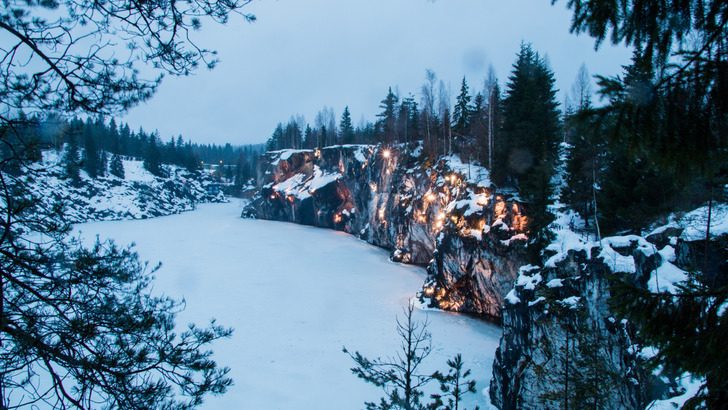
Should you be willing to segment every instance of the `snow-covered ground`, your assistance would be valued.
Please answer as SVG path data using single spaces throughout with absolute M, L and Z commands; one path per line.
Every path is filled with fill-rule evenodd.
M 231 367 L 234 385 L 225 396 L 209 398 L 202 409 L 360 409 L 367 400 L 378 401 L 381 391 L 351 375 L 352 360 L 341 351 L 343 345 L 371 358 L 393 354 L 399 345 L 395 330 L 395 318 L 423 283 L 425 272 L 420 268 L 393 263 L 387 260 L 387 252 L 339 232 L 277 222 L 239 219 L 241 203 L 234 201 L 228 204 L 202 205 L 194 212 L 146 220 L 89 223 L 78 226 L 88 239 L 97 234 L 123 244 L 134 242 L 141 257 L 153 263 L 163 261 L 163 268 L 156 274 L 155 291 L 186 300 L 188 308 L 178 317 L 181 325 L 191 321 L 201 324 L 214 317 L 222 324 L 236 328 L 233 337 L 213 345 L 218 363 Z M 488 408 L 486 388 L 491 375 L 491 365 L 500 334 L 498 327 L 461 315 L 436 311 L 416 311 L 417 319 L 429 319 L 434 351 L 427 361 L 430 369 L 446 369 L 445 360 L 460 352 L 477 381 L 478 395 L 468 399 L 467 408 L 474 408 L 475 398 L 482 409 Z

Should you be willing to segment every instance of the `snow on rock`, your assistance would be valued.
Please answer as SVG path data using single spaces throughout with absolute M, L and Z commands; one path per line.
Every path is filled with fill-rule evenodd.
M 684 227 L 684 230 L 680 238 L 686 241 L 691 241 L 704 240 L 706 236 L 706 232 L 708 217 L 708 206 L 703 206 L 684 215 L 678 222 L 678 226 Z M 728 204 L 716 204 L 712 209 L 710 217 L 711 221 L 710 226 L 710 234 L 711 238 L 716 238 L 723 235 L 728 234 Z
M 448 156 L 443 157 L 442 160 L 447 168 L 448 169 L 461 175 L 470 183 L 478 187 L 487 188 L 492 185 L 489 172 L 486 168 L 481 166 L 477 163 L 473 162 L 464 163 L 456 153 Z
M 53 150 L 43 151 L 42 162 L 30 164 L 24 180 L 30 192 L 41 201 L 46 209 L 51 209 L 56 204 L 60 203 L 65 207 L 64 214 L 66 221 L 71 223 L 101 220 L 142 219 L 193 210 L 198 202 L 223 202 L 227 201 L 217 185 L 205 173 L 191 173 L 177 167 L 165 166 L 169 176 L 165 178 L 156 177 L 143 168 L 142 161 L 125 159 L 123 163 L 125 174 L 123 180 L 112 175 L 92 179 L 82 170 L 80 182 L 76 183 L 65 177 L 60 154 Z
M 557 279 L 553 279 L 547 282 L 546 285 L 549 288 L 556 288 L 561 287 L 565 284 L 563 284 L 563 279 L 555 278 Z
M 506 295 L 505 299 L 508 303 L 513 304 L 517 304 L 521 302 L 520 298 L 516 295 L 516 291 L 517 290 L 513 289 Z
M 551 358 L 563 351 L 564 332 L 577 326 L 588 327 L 577 331 L 572 343 L 579 344 L 579 333 L 593 333 L 603 340 L 602 346 L 610 350 L 608 357 L 602 358 L 606 365 L 624 375 L 623 380 L 615 384 L 605 399 L 604 408 L 638 408 L 641 403 L 650 403 L 650 408 L 678 408 L 697 391 L 702 381 L 687 382 L 669 399 L 654 400 L 656 391 L 646 391 L 642 387 L 648 384 L 664 385 L 667 381 L 656 380 L 644 362 L 658 353 L 655 349 L 643 349 L 633 338 L 634 330 L 629 322 L 615 320 L 610 309 L 611 278 L 616 274 L 649 291 L 673 294 L 680 292 L 680 284 L 690 279 L 686 270 L 704 265 L 706 208 L 700 208 L 651 231 L 644 237 L 637 235 L 611 236 L 600 240 L 587 232 L 571 211 L 555 206 L 556 219 L 551 227 L 556 239 L 546 247 L 544 267 L 524 266 L 507 298 L 517 303 L 504 304 L 502 314 L 504 333 L 496 358 L 491 388 L 492 402 L 502 410 L 508 409 L 558 407 L 558 403 L 544 402 L 541 392 L 552 389 L 552 380 L 548 375 L 560 371 Z M 709 260 L 707 278 L 724 272 L 728 239 L 725 235 L 728 216 L 725 204 L 716 204 L 711 219 L 712 240 L 708 243 L 715 260 Z M 546 305 L 547 309 L 522 309 L 526 306 Z M 578 319 L 563 310 L 579 312 Z M 722 314 L 728 307 L 728 302 L 719 308 Z M 541 340 L 550 340 L 544 345 Z
M 648 283 L 648 287 L 650 291 L 659 293 L 662 292 L 666 292 L 672 294 L 678 293 L 678 289 L 676 285 L 689 279 L 687 274 L 688 273 L 669 262 L 663 260 L 661 265 L 655 270 L 654 270 Z
M 124 171 L 124 179 L 128 181 L 145 182 L 151 182 L 155 181 L 155 176 L 145 169 L 143 165 L 143 161 L 137 160 L 122 160 Z
M 307 182 L 309 183 L 309 191 L 314 192 L 323 187 L 340 179 L 342 176 L 340 173 L 332 172 L 331 173 L 322 171 L 317 165 L 314 169 L 314 174 L 311 180 Z
M 488 196 L 484 193 L 479 193 L 469 192 L 466 198 L 450 202 L 445 208 L 445 212 L 449 213 L 453 211 L 457 211 L 461 212 L 463 216 L 468 217 L 477 213 L 482 213 L 489 201 Z
M 546 301 L 546 298 L 542 296 L 541 296 L 536 299 L 532 301 L 528 302 L 528 306 L 531 307 L 536 305 L 542 302 Z
M 557 301 L 557 303 L 561 304 L 563 306 L 573 310 L 577 309 L 579 303 L 581 299 L 581 297 L 575 296 L 571 296 Z
M 516 286 L 520 286 L 527 290 L 534 290 L 538 284 L 542 281 L 542 277 L 537 266 L 527 265 L 522 267 L 519 271 L 519 275 L 516 281 Z
M 697 378 L 693 378 L 690 374 L 686 373 L 679 378 L 679 388 L 682 393 L 667 399 L 657 400 L 651 402 L 646 408 L 650 410 L 673 410 L 682 408 L 685 403 L 690 399 L 696 396 L 704 383 L 704 380 Z

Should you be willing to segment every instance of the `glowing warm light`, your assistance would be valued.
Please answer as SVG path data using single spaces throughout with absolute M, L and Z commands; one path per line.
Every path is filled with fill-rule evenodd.
M 385 208 L 383 207 L 378 210 L 378 216 L 380 220 L 384 220 L 385 216 Z
M 453 216 L 450 218 L 453 222 L 457 223 L 458 219 L 457 216 Z
M 382 152 L 382 157 L 386 159 L 390 158 L 391 155 L 391 151 L 388 149 L 384 149 Z
M 333 219 L 335 223 L 339 224 L 342 220 L 342 216 L 339 214 L 335 214 Z
M 434 289 L 430 287 L 426 287 L 424 290 L 424 294 L 429 297 L 433 295 L 434 293 Z
M 436 218 L 437 220 L 441 221 L 445 219 L 445 215 L 446 216 L 444 212 L 439 212 Z
M 276 195 L 274 194 L 273 193 L 270 197 L 271 200 L 276 199 Z
M 441 221 L 437 221 L 434 225 L 434 229 L 436 230 L 440 230 L 443 226 L 443 222 Z
M 425 195 L 425 199 L 427 202 L 431 202 L 435 200 L 436 199 L 436 195 L 434 193 L 430 192 Z

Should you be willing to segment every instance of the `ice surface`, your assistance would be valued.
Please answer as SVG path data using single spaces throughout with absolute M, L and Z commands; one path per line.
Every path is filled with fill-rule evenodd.
M 361 352 L 369 357 L 385 356 L 395 351 L 399 343 L 395 333 L 395 318 L 422 284 L 426 273 L 420 268 L 389 262 L 386 251 L 369 245 L 343 233 L 279 222 L 239 219 L 240 202 L 226 204 L 200 205 L 197 211 L 171 216 L 138 221 L 87 223 L 79 226 L 87 239 L 97 234 L 115 239 L 120 243 L 135 242 L 142 259 L 163 262 L 154 285 L 155 292 L 186 299 L 187 309 L 179 316 L 178 325 L 194 322 L 202 324 L 214 316 L 221 324 L 236 328 L 233 337 L 213 345 L 217 362 L 231 367 L 234 384 L 224 396 L 209 398 L 201 409 L 362 409 L 364 401 L 379 399 L 380 390 L 361 381 L 349 372 L 354 362 L 340 350 L 342 346 Z M 478 383 L 477 401 L 481 409 L 490 408 L 483 393 L 490 378 L 493 358 L 501 332 L 498 327 L 462 315 L 435 311 L 417 311 L 417 319 L 429 318 L 433 341 L 433 353 L 427 361 L 431 368 L 445 369 L 445 360 L 460 351 Z M 467 408 L 474 408 L 473 397 L 467 402 Z

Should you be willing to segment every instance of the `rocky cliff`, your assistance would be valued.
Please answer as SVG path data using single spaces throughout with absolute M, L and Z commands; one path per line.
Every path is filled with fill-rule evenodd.
M 587 405 L 591 408 L 625 409 L 664 408 L 677 408 L 693 394 L 674 380 L 676 375 L 647 372 L 645 362 L 656 353 L 654 349 L 635 339 L 629 322 L 616 318 L 610 310 L 610 276 L 626 277 L 633 285 L 655 292 L 675 293 L 677 284 L 688 279 L 688 271 L 704 256 L 705 236 L 695 233 L 688 216 L 685 222 L 659 228 L 648 235 L 613 237 L 591 242 L 568 230 L 559 231 L 557 239 L 547 250 L 548 258 L 542 267 L 522 266 L 513 289 L 506 297 L 502 310 L 503 335 L 495 359 L 490 389 L 491 400 L 499 409 L 563 408 L 567 400 L 571 408 Z M 710 245 L 717 263 L 711 264 L 716 270 L 715 275 L 725 278 L 728 274 L 728 235 L 726 227 L 728 208 L 721 206 L 714 210 L 717 223 Z M 696 210 L 693 214 L 701 214 L 704 210 Z
M 418 147 L 394 146 L 344 145 L 315 150 L 285 150 L 266 153 L 260 163 L 258 174 L 259 193 L 243 211 L 243 216 L 292 222 L 334 229 L 350 233 L 374 245 L 391 250 L 391 256 L 394 261 L 428 266 L 428 278 L 422 293 L 423 300 L 435 307 L 471 313 L 490 318 L 499 318 L 501 305 L 526 257 L 527 211 L 513 193 L 493 191 L 487 170 L 475 164 L 464 163 L 458 156 L 444 156 L 433 162 L 427 159 Z
M 511 192 L 494 190 L 485 169 L 450 155 L 432 162 L 421 156 L 418 149 L 409 151 L 403 146 L 386 148 L 379 146 L 350 145 L 313 150 L 286 150 L 266 153 L 258 170 L 259 193 L 243 211 L 243 216 L 294 222 L 344 231 L 391 251 L 392 260 L 427 266 L 428 275 L 420 297 L 432 306 L 502 320 L 503 334 L 494 364 L 490 392 L 492 403 L 500 409 L 532 409 L 589 406 L 614 409 L 674 408 L 693 394 L 668 377 L 647 372 L 645 362 L 655 353 L 652 347 L 640 345 L 629 322 L 618 319 L 610 310 L 610 276 L 627 275 L 635 285 L 657 292 L 674 292 L 676 284 L 687 278 L 690 267 L 704 261 L 705 246 L 700 228 L 691 226 L 690 219 L 702 218 L 701 209 L 684 216 L 683 220 L 655 230 L 650 235 L 605 238 L 598 242 L 567 227 L 573 219 L 568 210 L 560 211 L 552 228 L 557 234 L 539 266 L 528 265 L 527 246 L 528 208 Z M 714 211 L 718 224 L 711 247 L 716 272 L 708 272 L 708 277 L 727 278 L 728 207 L 720 205 Z

